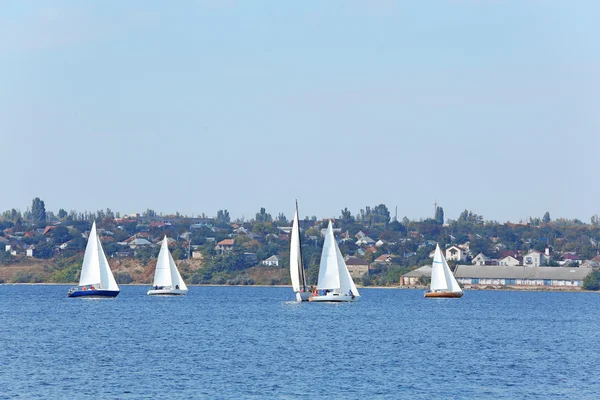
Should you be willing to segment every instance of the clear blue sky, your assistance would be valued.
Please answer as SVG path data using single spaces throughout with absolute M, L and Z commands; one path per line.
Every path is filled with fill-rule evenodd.
M 516 221 L 548 212 L 554 217 L 588 219 L 600 211 L 599 159 L 600 137 L 600 1 L 481 0 L 393 1 L 251 1 L 217 0 L 165 2 L 166 1 L 0 1 L 0 149 L 1 171 L 0 210 L 29 207 L 34 196 L 43 199 L 49 211 L 110 209 L 124 213 L 141 212 L 150 207 L 158 212 L 215 215 L 218 209 L 228 209 L 233 217 L 253 217 L 262 205 L 273 215 L 282 212 L 291 217 L 297 197 L 302 216 L 335 217 L 346 206 L 355 214 L 363 207 L 382 203 L 411 220 L 431 216 L 435 198 L 453 220 L 466 208 L 491 220 Z

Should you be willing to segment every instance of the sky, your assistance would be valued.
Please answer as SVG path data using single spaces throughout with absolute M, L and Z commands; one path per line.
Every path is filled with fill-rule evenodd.
M 525 220 L 549 212 L 552 218 L 577 218 L 585 222 L 600 212 L 599 157 L 600 141 L 600 1 L 513 0 L 428 0 L 407 2 L 386 0 L 272 1 L 211 0 L 185 1 L 0 1 L 0 162 L 2 173 L 0 212 L 14 207 L 24 212 L 38 196 L 49 210 L 94 211 L 107 208 L 126 214 L 146 211 L 214 216 L 219 209 L 228 209 L 232 218 L 251 218 L 263 207 L 274 216 L 282 212 L 291 218 L 297 198 L 302 216 L 337 217 L 345 206 L 353 212 L 382 203 L 400 218 L 416 219 L 433 217 L 434 202 L 443 207 L 446 218 L 455 219 L 465 209 L 500 222 Z

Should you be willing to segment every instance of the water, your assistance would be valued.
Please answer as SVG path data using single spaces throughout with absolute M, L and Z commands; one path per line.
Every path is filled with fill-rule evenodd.
M 0 285 L 0 398 L 71 398 L 136 399 L 142 398 L 201 399 L 289 399 L 312 398 L 357 399 L 566 399 L 597 399 L 599 395 L 600 297 L 593 293 L 560 293 L 468 291 L 462 299 L 424 299 L 421 290 L 361 289 L 362 298 L 354 304 L 295 304 L 289 288 L 229 287 L 191 287 L 188 296 L 163 298 L 146 296 L 147 287 L 125 286 L 115 300 L 67 299 L 67 286 L 20 286 Z

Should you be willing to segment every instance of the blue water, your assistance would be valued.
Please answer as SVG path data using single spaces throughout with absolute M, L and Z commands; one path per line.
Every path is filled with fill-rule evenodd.
M 362 289 L 360 302 L 346 304 L 295 304 L 290 289 L 249 287 L 191 287 L 187 297 L 146 297 L 146 287 L 125 286 L 115 300 L 91 300 L 66 298 L 67 286 L 21 286 L 0 285 L 0 398 L 63 398 L 142 399 L 157 398 L 188 399 L 317 399 L 321 398 L 348 399 L 600 399 L 600 296 L 593 293 L 549 293 L 489 291 L 468 291 L 462 299 L 424 299 L 422 291 L 389 289 Z

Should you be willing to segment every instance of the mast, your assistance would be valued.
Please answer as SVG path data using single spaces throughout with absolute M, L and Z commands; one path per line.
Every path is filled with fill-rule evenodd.
M 303 262 L 302 255 L 302 245 L 301 241 L 300 228 L 298 223 L 298 234 L 299 248 L 300 268 L 299 270 L 300 274 L 300 278 L 302 282 L 304 292 L 305 290 L 306 292 L 306 280 Z M 296 213 L 298 216 L 298 209 L 297 198 L 296 201 Z

